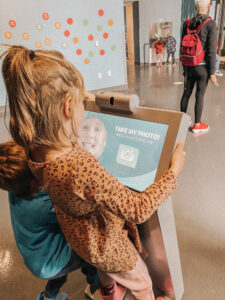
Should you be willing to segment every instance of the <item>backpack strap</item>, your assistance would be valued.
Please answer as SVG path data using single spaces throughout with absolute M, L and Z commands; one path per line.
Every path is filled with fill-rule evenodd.
M 209 18 L 208 19 L 201 23 L 197 29 L 196 30 L 197 35 L 198 34 L 204 25 L 208 22 L 212 20 L 213 19 Z
M 187 27 L 187 34 L 191 34 L 195 33 L 198 34 L 204 25 L 208 22 L 212 20 L 213 19 L 209 17 L 208 19 L 207 19 L 199 25 L 197 29 L 191 30 L 190 31 L 190 27 L 189 29 L 191 19 L 187 19 L 186 21 Z

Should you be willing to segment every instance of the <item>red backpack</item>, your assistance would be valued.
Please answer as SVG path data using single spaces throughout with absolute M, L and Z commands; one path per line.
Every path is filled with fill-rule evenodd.
M 213 19 L 209 18 L 200 24 L 198 28 L 194 30 L 190 30 L 189 25 L 190 27 L 190 19 L 186 20 L 187 26 L 187 35 L 184 36 L 181 43 L 181 47 L 180 51 L 181 55 L 180 59 L 182 62 L 184 66 L 195 66 L 202 62 L 203 61 L 205 56 L 205 52 L 203 49 L 201 41 L 198 35 L 198 34 L 204 25 Z

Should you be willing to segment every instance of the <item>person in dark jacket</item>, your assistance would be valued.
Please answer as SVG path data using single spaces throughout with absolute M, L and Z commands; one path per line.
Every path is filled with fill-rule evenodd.
M 195 113 L 195 123 L 192 129 L 193 133 L 206 132 L 209 130 L 209 126 L 201 122 L 202 110 L 203 112 L 204 97 L 208 84 L 209 79 L 213 84 L 217 84 L 217 81 L 215 73 L 216 57 L 217 33 L 216 24 L 214 20 L 211 20 L 204 25 L 198 34 L 205 52 L 205 57 L 203 61 L 199 65 L 195 66 L 184 66 L 184 92 L 181 100 L 180 107 L 182 112 L 186 112 L 187 110 L 189 99 L 192 93 L 195 83 L 197 86 L 196 90 Z M 210 0 L 195 0 L 195 6 L 197 11 L 197 15 L 192 18 L 190 22 L 190 30 L 194 30 L 198 28 L 199 25 L 209 18 L 208 13 L 210 6 Z M 183 25 L 182 38 L 187 34 L 187 24 L 186 21 Z

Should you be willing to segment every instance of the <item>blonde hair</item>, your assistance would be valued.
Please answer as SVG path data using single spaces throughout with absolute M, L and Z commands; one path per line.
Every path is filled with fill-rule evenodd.
M 211 0 L 195 0 L 195 2 L 196 10 L 199 11 L 206 10 L 211 2 Z
M 27 163 L 27 159 L 25 151 L 22 147 L 18 145 L 12 140 L 5 143 L 0 144 L 0 188 L 9 191 L 13 192 L 19 197 L 25 197 L 29 196 L 33 193 L 32 189 L 31 182 L 37 182 L 30 170 Z
M 83 77 L 73 64 L 65 60 L 60 52 L 56 51 L 37 50 L 33 51 L 21 46 L 14 45 L 9 47 L 0 57 L 4 57 L 2 67 L 2 72 L 7 92 L 7 96 L 10 112 L 10 131 L 12 136 L 16 143 L 27 149 L 31 150 L 42 146 L 58 148 L 64 146 L 65 137 L 69 139 L 63 125 L 63 109 L 66 98 L 70 96 L 73 100 L 74 106 L 72 122 L 73 135 L 77 136 L 76 125 L 74 114 L 75 107 L 83 99 L 85 90 Z

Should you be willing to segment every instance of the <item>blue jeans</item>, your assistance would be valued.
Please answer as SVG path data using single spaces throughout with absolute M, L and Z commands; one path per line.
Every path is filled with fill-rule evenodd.
M 216 66 L 216 71 L 220 70 L 219 69 L 220 61 L 220 57 L 217 53 L 216 55 L 216 64 L 215 68 Z
M 59 292 L 60 288 L 66 283 L 68 274 L 69 273 L 76 270 L 81 268 L 81 270 L 84 274 L 86 277 L 86 281 L 91 285 L 93 285 L 99 282 L 99 277 L 98 277 L 96 268 L 87 263 L 74 252 L 72 250 L 71 258 L 67 265 L 57 274 L 49 279 L 45 288 L 45 297 L 50 298 L 55 298 Z

